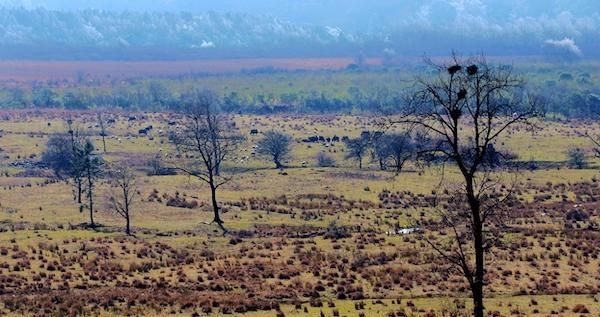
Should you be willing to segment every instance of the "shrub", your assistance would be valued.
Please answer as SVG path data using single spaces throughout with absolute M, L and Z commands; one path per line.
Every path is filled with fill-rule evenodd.
M 582 304 L 576 304 L 572 310 L 575 313 L 586 314 L 590 312 L 586 306 Z
M 316 160 L 317 166 L 322 167 L 331 167 L 335 166 L 336 163 L 334 158 L 327 154 L 322 152 L 319 152 L 316 157 Z

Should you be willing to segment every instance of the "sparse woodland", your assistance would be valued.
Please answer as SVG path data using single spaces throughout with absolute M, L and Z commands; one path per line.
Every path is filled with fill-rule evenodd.
M 98 106 L 82 109 L 64 106 L 64 97 L 49 90 L 36 97 L 57 100 L 56 108 L 3 110 L 0 119 L 0 312 L 4 316 L 218 316 L 226 314 L 247 316 L 594 316 L 600 311 L 600 191 L 598 145 L 600 122 L 578 118 L 548 117 L 551 105 L 531 92 L 528 77 L 479 58 L 461 59 L 455 56 L 446 64 L 428 64 L 436 70 L 391 95 L 372 95 L 373 106 L 383 111 L 346 115 L 344 106 L 324 113 L 247 114 L 232 106 L 231 96 L 192 88 L 173 92 L 171 80 L 158 81 L 166 86 L 150 85 L 157 113 Z

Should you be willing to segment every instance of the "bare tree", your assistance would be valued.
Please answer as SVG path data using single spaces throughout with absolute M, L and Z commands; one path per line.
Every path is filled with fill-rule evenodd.
M 291 151 L 291 144 L 292 138 L 288 135 L 284 133 L 272 130 L 271 130 L 264 133 L 264 135 L 261 140 L 258 141 L 257 146 L 257 153 L 264 156 L 269 157 L 275 164 L 277 169 L 283 168 L 282 160 L 286 159 L 289 155 Z
M 223 185 L 232 180 L 234 174 L 224 175 L 222 171 L 222 164 L 237 148 L 242 139 L 238 134 L 234 133 L 234 126 L 227 117 L 218 111 L 217 100 L 213 93 L 205 91 L 193 91 L 182 96 L 182 106 L 184 110 L 184 123 L 180 130 L 170 135 L 170 140 L 177 148 L 179 160 L 175 165 L 177 169 L 206 183 L 210 189 L 214 217 L 211 223 L 215 223 L 225 232 L 224 223 L 220 216 L 220 209 L 217 198 L 217 190 Z
M 97 116 L 98 124 L 98 125 L 100 129 L 100 135 L 102 139 L 103 147 L 103 152 L 105 152 L 107 151 L 106 146 L 106 142 L 105 138 L 107 135 L 106 127 L 106 123 L 101 112 L 98 112 Z
M 130 229 L 132 207 L 137 199 L 137 195 L 138 189 L 136 185 L 136 178 L 134 172 L 129 169 L 119 169 L 113 173 L 112 188 L 109 198 L 110 207 L 116 214 L 124 219 L 126 223 L 125 232 L 127 235 L 131 235 L 131 227 Z
M 389 156 L 392 162 L 391 166 L 394 167 L 395 174 L 399 175 L 407 161 L 414 158 L 416 154 L 415 149 L 416 149 L 415 145 L 412 140 L 411 135 L 407 133 L 395 133 L 387 136 L 386 143 L 389 149 Z
M 383 171 L 387 169 L 387 167 L 391 152 L 390 153 L 389 139 L 389 135 L 382 135 L 374 139 L 371 145 L 371 154 L 373 162 L 377 162 L 381 170 Z
M 427 61 L 437 74 L 434 78 L 423 79 L 417 78 L 415 86 L 408 95 L 406 107 L 402 116 L 394 118 L 393 122 L 407 124 L 412 128 L 421 126 L 437 140 L 437 145 L 430 150 L 456 165 L 463 179 L 457 199 L 462 199 L 463 204 L 456 204 L 457 208 L 447 208 L 444 223 L 449 226 L 454 234 L 453 247 L 441 247 L 438 243 L 430 241 L 435 250 L 449 263 L 455 266 L 467 280 L 472 293 L 474 304 L 474 316 L 484 317 L 483 301 L 484 297 L 485 253 L 497 242 L 489 230 L 490 222 L 499 215 L 504 199 L 498 199 L 491 192 L 495 185 L 485 161 L 489 145 L 494 143 L 510 126 L 519 123 L 526 123 L 540 111 L 537 100 L 527 95 L 524 90 L 523 80 L 513 75 L 510 66 L 490 66 L 484 57 L 477 57 L 464 60 L 453 54 L 450 64 L 437 64 Z

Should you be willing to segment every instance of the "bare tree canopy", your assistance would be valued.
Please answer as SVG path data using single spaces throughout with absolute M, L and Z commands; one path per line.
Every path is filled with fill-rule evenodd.
M 382 135 L 374 140 L 373 149 L 372 149 L 374 158 L 378 161 L 381 170 L 385 170 L 388 166 L 393 168 L 396 175 L 399 175 L 408 160 L 415 158 L 416 148 L 411 136 L 409 133 L 403 132 L 405 133 L 394 133 Z
M 124 219 L 126 223 L 125 231 L 127 235 L 131 235 L 131 216 L 132 208 L 137 198 L 137 194 L 138 190 L 136 184 L 136 178 L 134 172 L 128 169 L 120 169 L 113 172 L 112 175 L 112 189 L 108 200 L 111 208 L 116 214 Z
M 291 151 L 291 144 L 292 138 L 288 135 L 284 133 L 277 131 L 271 130 L 264 133 L 264 135 L 261 139 L 257 144 L 257 153 L 264 156 L 269 157 L 275 164 L 277 169 L 283 168 L 282 161 L 288 157 Z
M 194 90 L 183 95 L 181 100 L 184 118 L 184 123 L 180 130 L 170 135 L 170 140 L 176 147 L 179 159 L 175 164 L 177 169 L 206 183 L 210 188 L 214 217 L 212 222 L 215 223 L 225 231 L 224 223 L 220 216 L 219 208 L 216 194 L 218 188 L 232 180 L 233 173 L 225 174 L 222 170 L 222 164 L 236 149 L 243 139 L 235 131 L 235 126 L 227 116 L 219 112 L 216 98 L 212 92 Z
M 453 54 L 449 63 L 439 65 L 427 60 L 429 65 L 437 75 L 432 79 L 418 79 L 415 87 L 409 92 L 406 107 L 401 116 L 395 118 L 393 122 L 424 128 L 437 142 L 428 151 L 436 153 L 457 166 L 463 179 L 460 191 L 451 207 L 447 207 L 442 222 L 454 231 L 454 240 L 452 248 L 443 247 L 430 241 L 431 245 L 450 263 L 456 266 L 468 281 L 474 299 L 474 316 L 484 317 L 483 294 L 485 267 L 485 254 L 494 244 L 495 240 L 488 227 L 493 218 L 498 215 L 505 200 L 496 198 L 492 190 L 495 185 L 489 176 L 489 170 L 486 162 L 487 152 L 503 132 L 513 125 L 519 123 L 527 123 L 529 119 L 539 114 L 541 109 L 537 99 L 526 94 L 523 80 L 513 74 L 510 66 L 491 66 L 483 56 L 462 59 Z

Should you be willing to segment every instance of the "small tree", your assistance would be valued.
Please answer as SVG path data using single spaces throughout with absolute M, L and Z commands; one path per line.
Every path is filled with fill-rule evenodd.
M 109 201 L 111 209 L 119 216 L 123 218 L 126 222 L 125 231 L 127 235 L 131 235 L 131 227 L 130 229 L 132 207 L 137 199 L 137 190 L 135 174 L 130 169 L 121 169 L 123 170 L 118 170 L 113 173 L 112 185 L 113 189 L 110 194 Z
M 50 136 L 47 142 L 46 149 L 43 151 L 41 159 L 46 166 L 53 170 L 56 176 L 60 178 L 73 176 L 73 168 L 74 154 L 72 148 L 70 136 L 66 134 L 61 133 L 59 134 L 54 134 Z
M 573 147 L 575 148 L 572 148 L 567 151 L 568 159 L 568 165 L 573 168 L 578 169 L 582 169 L 586 168 L 587 165 L 587 161 L 586 157 L 585 152 L 582 148 L 578 147 Z
M 387 135 L 387 136 L 385 141 L 387 145 L 390 159 L 392 163 L 391 164 L 394 168 L 396 176 L 400 174 L 406 162 L 415 157 L 416 153 L 416 147 L 411 138 L 410 134 L 406 133 L 398 133 L 394 134 Z
M 98 122 L 98 125 L 100 129 L 100 135 L 102 139 L 103 147 L 103 152 L 105 152 L 107 151 L 106 146 L 106 142 L 105 138 L 107 135 L 106 127 L 106 123 L 103 116 L 101 112 L 98 112 L 97 118 Z
M 258 141 L 257 146 L 257 153 L 263 156 L 269 157 L 273 162 L 276 166 L 277 169 L 284 167 L 282 161 L 288 157 L 291 151 L 291 144 L 292 138 L 288 135 L 277 131 L 271 130 L 266 132 L 265 132 L 263 137 Z
M 387 169 L 388 161 L 390 157 L 391 151 L 390 153 L 389 138 L 388 134 L 379 136 L 372 142 L 371 151 L 372 160 L 378 163 L 380 168 L 382 171 Z
M 80 206 L 80 212 L 81 210 L 83 189 L 84 177 L 84 166 L 83 145 L 85 144 L 84 139 L 81 135 L 78 128 L 74 125 L 72 120 L 68 118 L 67 123 L 67 133 L 69 136 L 69 142 L 71 150 L 71 175 L 75 187 L 74 192 L 74 197 Z
M 90 140 L 86 140 L 85 144 L 81 150 L 81 158 L 83 175 L 85 182 L 84 186 L 86 194 L 87 202 L 86 204 L 89 211 L 90 221 L 90 226 L 95 228 L 94 216 L 93 218 L 94 208 L 94 193 L 96 181 L 101 176 L 102 172 L 103 161 L 101 157 L 96 154 L 94 145 Z M 80 211 L 82 212 L 84 207 L 83 203 L 80 207 Z
M 347 149 L 345 158 L 357 161 L 359 165 L 359 169 L 362 169 L 362 162 L 364 157 L 367 153 L 370 145 L 369 138 L 367 137 L 358 137 L 360 138 L 349 139 L 345 142 Z
M 52 169 L 57 176 L 62 178 L 67 177 L 72 178 L 74 186 L 74 199 L 78 204 L 82 204 L 83 185 L 84 181 L 83 158 L 83 146 L 85 143 L 83 138 L 71 120 L 67 120 L 67 128 L 65 133 L 58 133 L 49 137 L 46 148 L 42 154 L 42 160 L 48 167 Z
M 233 126 L 227 117 L 218 111 L 217 100 L 212 92 L 193 91 L 183 95 L 181 101 L 183 110 L 184 120 L 182 129 L 170 135 L 170 140 L 177 148 L 179 160 L 176 164 L 177 169 L 206 183 L 210 188 L 213 211 L 213 221 L 225 232 L 224 223 L 220 216 L 220 208 L 218 204 L 217 192 L 219 188 L 233 179 L 233 174 L 223 175 L 221 168 L 222 163 L 236 150 L 242 139 L 239 135 L 233 132 Z

